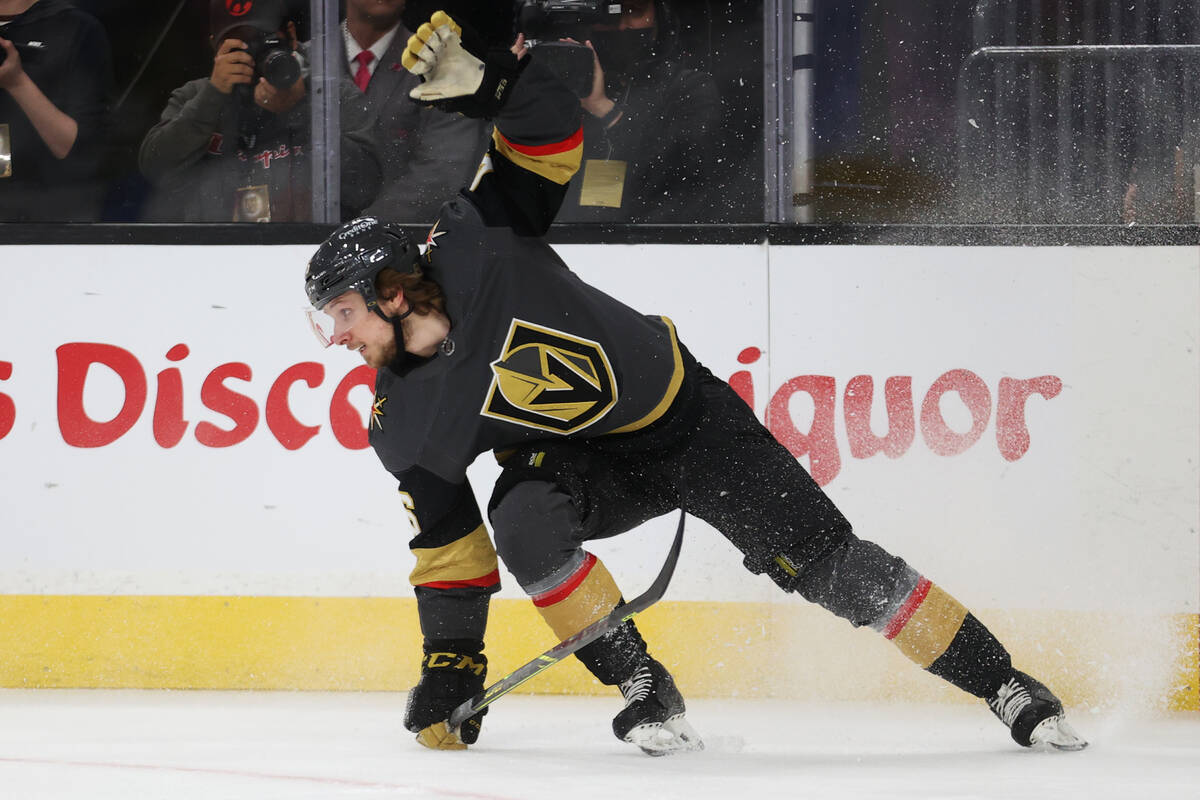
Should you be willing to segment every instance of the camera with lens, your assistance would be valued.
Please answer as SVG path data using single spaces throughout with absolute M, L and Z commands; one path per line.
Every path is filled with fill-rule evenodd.
M 35 41 L 24 43 L 12 42 L 23 64 L 34 63 L 40 55 L 46 48 L 45 42 Z M 0 64 L 5 63 L 7 56 L 7 51 L 0 48 Z
M 290 41 L 277 35 L 260 35 L 245 42 L 245 51 L 253 58 L 255 66 L 254 83 L 260 76 L 273 86 L 282 89 L 290 88 L 301 78 L 302 72 L 301 65 L 294 55 Z
M 538 39 L 550 36 L 572 36 L 591 25 L 608 22 L 614 24 L 619 22 L 621 14 L 621 3 L 607 0 L 520 0 L 518 4 L 518 26 L 527 37 Z
M 584 45 L 560 41 L 570 37 L 581 42 L 588 38 L 591 25 L 606 23 L 616 25 L 621 19 L 622 3 L 606 0 L 517 0 L 517 25 L 540 60 L 581 98 L 591 93 L 593 74 L 593 52 Z

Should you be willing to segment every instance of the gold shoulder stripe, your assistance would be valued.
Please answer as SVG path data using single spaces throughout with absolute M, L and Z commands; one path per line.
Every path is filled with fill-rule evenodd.
M 493 140 L 496 151 L 518 166 L 559 184 L 566 184 L 579 169 L 583 147 L 581 138 L 573 147 L 557 152 L 523 152 L 502 136 L 498 129 L 493 129 Z
M 642 418 L 626 425 L 608 432 L 612 434 L 632 432 L 648 426 L 660 418 L 667 410 L 674 401 L 682 384 L 684 375 L 684 366 L 675 328 L 672 321 L 663 315 L 661 318 L 668 328 L 673 358 L 673 373 L 664 396 L 655 408 Z
M 497 555 L 485 527 L 481 524 L 468 535 L 444 546 L 433 548 L 411 548 L 418 561 L 409 577 L 410 583 L 415 586 L 437 582 L 468 581 L 487 575 L 498 569 Z

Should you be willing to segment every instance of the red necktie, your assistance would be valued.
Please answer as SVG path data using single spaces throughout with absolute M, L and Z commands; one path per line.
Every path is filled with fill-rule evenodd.
M 361 91 L 366 92 L 371 76 L 368 66 L 374 58 L 374 54 L 369 50 L 363 50 L 354 58 L 358 63 L 358 67 L 354 79 L 355 83 Z

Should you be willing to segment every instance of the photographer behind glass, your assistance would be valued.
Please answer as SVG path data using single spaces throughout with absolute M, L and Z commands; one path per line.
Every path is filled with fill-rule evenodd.
M 63 0 L 0 0 L 0 221 L 93 221 L 99 218 L 103 186 L 97 176 L 107 97 L 111 87 L 111 63 L 108 40 L 98 21 Z
M 523 0 L 518 7 L 519 27 L 536 42 L 537 55 L 574 88 L 584 110 L 584 163 L 579 176 L 571 182 L 558 222 L 589 222 L 682 223 L 719 221 L 721 210 L 712 208 L 710 189 L 717 188 L 715 138 L 721 124 L 721 105 L 715 82 L 709 74 L 682 65 L 676 18 L 666 0 L 626 0 L 620 3 L 597 0 Z M 582 48 L 563 46 L 582 42 L 593 52 L 581 55 Z
M 149 218 L 162 221 L 231 222 L 309 221 L 311 217 L 310 109 L 306 83 L 305 48 L 297 42 L 295 24 L 283 0 L 211 0 L 211 39 L 215 52 L 211 76 L 189 82 L 173 92 L 159 122 L 145 135 L 139 155 L 139 166 L 158 189 L 150 204 Z M 341 196 L 344 219 L 354 216 L 374 198 L 379 182 L 379 165 L 366 108 L 348 81 L 341 81 Z

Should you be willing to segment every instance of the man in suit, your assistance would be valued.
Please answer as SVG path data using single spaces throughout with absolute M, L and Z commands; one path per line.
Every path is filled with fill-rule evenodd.
M 383 184 L 375 201 L 363 213 L 403 223 L 429 223 L 435 219 L 442 202 L 459 187 L 470 182 L 489 141 L 490 124 L 482 120 L 440 113 L 412 102 L 407 95 L 420 81 L 402 67 L 400 59 L 411 33 L 400 23 L 406 0 L 347 0 L 343 27 L 344 57 L 348 74 L 366 98 L 369 111 L 375 116 L 374 131 L 383 164 Z

